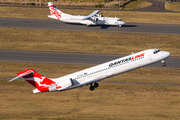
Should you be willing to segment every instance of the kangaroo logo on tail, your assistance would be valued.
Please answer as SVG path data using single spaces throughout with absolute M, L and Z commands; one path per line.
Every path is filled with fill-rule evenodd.
M 37 88 L 33 90 L 34 93 L 43 92 L 50 91 L 51 89 L 51 91 L 61 88 L 61 86 L 58 86 L 55 81 L 52 80 L 48 78 L 43 76 L 44 75 L 41 75 L 34 70 L 32 69 L 30 69 L 17 73 L 18 76 L 15 78 L 9 81 L 12 81 L 19 78 L 22 78 L 35 87 Z M 53 85 L 53 89 L 51 88 Z
M 29 83 L 35 87 L 36 87 L 33 91 L 33 93 L 46 92 L 51 91 L 49 92 L 56 91 L 62 91 L 67 90 L 71 85 L 72 87 L 73 83 L 72 79 L 68 78 L 69 79 L 50 79 L 41 75 L 34 70 L 33 69 L 30 69 L 17 73 L 18 76 L 10 80 L 9 82 L 13 81 L 17 79 L 22 78 Z
M 48 4 L 50 11 L 51 15 L 55 15 L 58 20 L 60 20 L 62 16 L 62 12 L 56 8 L 56 7 L 55 3 L 51 2 L 48 2 Z

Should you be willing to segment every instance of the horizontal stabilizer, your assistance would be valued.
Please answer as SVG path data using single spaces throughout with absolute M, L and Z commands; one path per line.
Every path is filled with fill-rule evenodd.
M 20 78 L 28 75 L 34 72 L 32 71 L 27 71 L 27 72 L 20 74 L 16 77 L 8 81 L 10 82 Z
M 48 17 L 53 19 L 57 19 L 58 18 L 54 15 L 48 15 Z

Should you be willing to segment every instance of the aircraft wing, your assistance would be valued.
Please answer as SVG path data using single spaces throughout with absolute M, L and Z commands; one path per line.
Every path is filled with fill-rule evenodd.
M 89 18 L 94 16 L 100 12 L 100 10 L 97 10 L 95 11 L 89 15 L 82 19 L 85 20 Z
M 82 86 L 86 85 L 100 81 L 108 77 L 111 77 L 107 75 L 103 75 L 103 76 L 97 78 L 91 81 L 81 84 L 76 85 L 68 88 L 69 89 L 73 89 L 78 87 L 82 87 Z

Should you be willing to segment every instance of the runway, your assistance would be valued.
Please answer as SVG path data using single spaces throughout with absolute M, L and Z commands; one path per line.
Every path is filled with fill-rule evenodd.
M 122 33 L 143 34 L 155 34 L 162 35 L 160 34 L 167 35 L 180 35 L 179 29 L 180 31 L 180 25 L 173 25 L 167 24 L 169 25 L 159 24 L 147 24 L 131 23 L 127 23 L 120 28 L 115 26 L 96 26 L 88 27 L 84 25 L 76 24 L 68 24 L 60 21 L 54 20 L 49 20 L 33 19 L 29 19 L 11 18 L 0 18 L 0 28 L 12 28 L 31 29 L 50 30 L 76 31 L 84 31 L 99 32 L 103 32 Z
M 54 64 L 65 64 L 82 65 L 91 66 L 107 62 L 121 57 L 125 56 L 127 55 L 118 55 L 100 54 L 93 54 L 75 53 L 70 53 L 52 52 L 47 52 L 31 51 L 27 51 L 9 50 L 0 50 L 0 62 L 14 62 L 25 63 L 29 63 Z M 165 60 L 166 64 L 166 67 L 162 67 L 162 66 L 161 62 L 159 62 L 149 66 L 147 67 L 163 68 L 163 69 L 167 68 L 174 69 L 180 69 L 180 58 L 176 57 L 171 57 Z

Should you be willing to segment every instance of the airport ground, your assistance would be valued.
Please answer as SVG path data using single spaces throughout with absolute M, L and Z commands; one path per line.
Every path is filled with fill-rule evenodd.
M 0 119 L 12 119 L 16 120 L 23 119 L 30 119 L 45 120 L 43 119 L 62 120 L 76 119 L 78 120 L 91 119 L 104 120 L 108 119 L 137 120 L 160 120 L 169 119 L 176 120 L 180 118 L 180 90 L 179 86 L 163 85 L 152 85 L 120 84 L 100 83 L 100 86 L 94 91 L 89 91 L 89 86 L 62 92 L 58 92 L 34 94 L 32 92 L 33 87 L 24 81 L 14 81 L 10 83 L 5 79 L 0 81 L 0 104 L 1 108 L 0 115 Z M 60 51 L 65 52 L 73 52 L 77 47 L 82 46 L 77 52 L 83 52 L 86 48 L 87 44 L 90 48 L 86 50 L 87 52 L 92 51 L 91 53 L 112 53 L 125 52 L 129 53 L 129 52 L 142 50 L 154 47 L 161 48 L 168 51 L 173 52 L 172 56 L 179 56 L 179 35 L 157 35 L 135 34 L 109 33 L 81 32 L 41 30 L 1 29 L 0 30 L 1 36 L 0 40 L 1 44 L 1 48 L 5 49 L 22 50 L 26 49 L 29 50 L 43 51 L 44 47 L 48 51 L 57 51 L 60 45 L 61 47 Z M 43 64 L 29 63 L 1 62 L 0 67 L 0 76 L 4 78 L 10 78 L 15 77 L 15 73 L 30 68 L 34 68 L 39 73 L 51 78 L 58 77 L 86 68 L 90 66 L 71 65 Z M 139 82 L 150 83 L 174 83 L 178 84 L 180 81 L 180 70 L 170 69 L 140 68 L 140 69 L 126 73 L 104 80 L 105 81 Z M 172 22 L 178 20 L 179 22 L 177 15 L 173 14 L 175 19 L 166 18 Z M 155 13 L 148 13 L 151 15 L 161 14 Z M 155 18 L 154 16 L 153 21 L 159 21 Z M 23 16 L 24 16 L 27 11 L 24 11 Z M 107 45 L 109 45 L 107 48 L 103 48 Z M 17 12 L 19 18 L 19 12 Z
M 104 16 L 115 17 L 121 18 L 121 19 L 127 23 L 141 23 L 160 24 L 180 24 L 179 12 L 152 12 L 134 11 L 122 11 L 100 10 L 102 11 L 98 14 L 103 14 Z M 48 7 L 36 8 L 32 7 L 18 7 L 20 6 L 15 7 L 9 6 L 1 6 L 0 9 L 0 13 L 1 11 L 0 17 L 11 18 L 17 18 L 36 19 L 50 19 L 46 16 L 50 14 Z M 62 11 L 68 14 L 77 15 L 88 15 L 94 11 L 96 9 L 87 9 L 83 10 L 79 9 L 61 9 Z
M 160 82 L 162 85 L 147 85 L 125 84 L 100 83 L 99 88 L 95 89 L 93 92 L 89 90 L 89 86 L 84 86 L 84 87 L 62 92 L 57 92 L 33 94 L 32 91 L 35 88 L 28 83 L 24 81 L 17 80 L 10 83 L 5 80 L 1 80 L 0 89 L 1 103 L 0 101 L 1 108 L 0 115 L 0 119 L 7 119 L 18 120 L 22 119 L 53 120 L 71 120 L 69 119 L 78 120 L 90 119 L 101 120 L 115 119 L 130 120 L 148 120 L 152 119 L 156 120 L 169 119 L 175 120 L 179 119 L 180 100 L 180 90 L 179 86 L 173 86 L 163 85 L 165 83 L 179 83 L 179 76 L 180 72 L 179 70 L 161 69 L 145 69 L 141 68 L 136 70 L 113 77 L 103 80 L 106 81 L 119 81 L 155 83 Z M 0 73 L 2 77 L 14 77 L 14 75 L 17 71 L 21 71 L 22 69 L 33 68 L 40 73 L 49 77 L 57 77 L 71 73 L 85 68 L 90 66 L 64 65 L 47 64 L 25 63 L 12 63 L 2 62 L 0 65 L 1 68 Z

